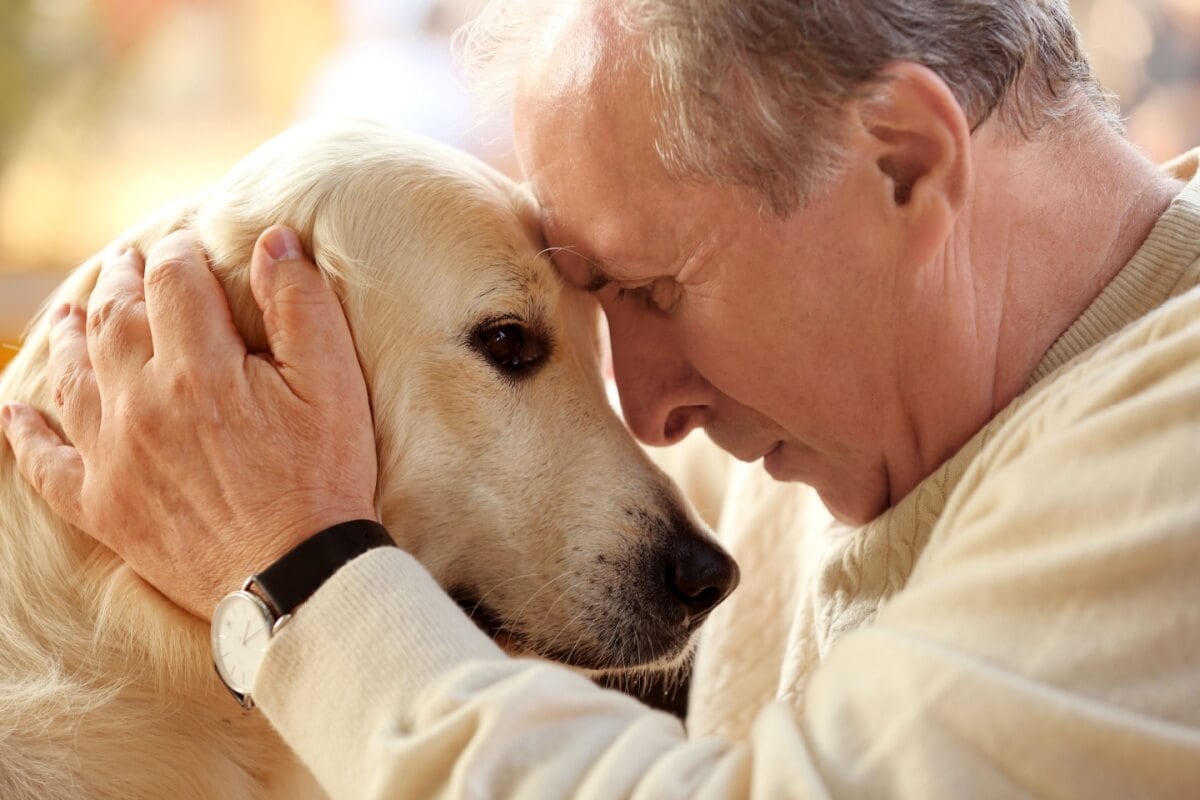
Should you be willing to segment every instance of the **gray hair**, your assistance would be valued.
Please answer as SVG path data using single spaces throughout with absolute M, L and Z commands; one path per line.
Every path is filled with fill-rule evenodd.
M 619 11 L 619 21 L 638 43 L 658 104 L 656 150 L 669 173 L 681 179 L 705 178 L 752 191 L 771 212 L 783 217 L 812 200 L 840 166 L 841 112 L 850 99 L 869 96 L 889 63 L 907 61 L 924 65 L 941 77 L 955 95 L 974 131 L 995 114 L 1013 134 L 1028 139 L 1080 109 L 1084 97 L 1118 128 L 1114 106 L 1095 81 L 1064 0 L 625 0 Z M 465 63 L 489 93 L 510 91 L 524 70 L 553 0 L 495 0 L 459 40 Z

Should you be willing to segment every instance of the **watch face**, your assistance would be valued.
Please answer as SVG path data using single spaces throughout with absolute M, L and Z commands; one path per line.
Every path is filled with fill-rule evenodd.
M 230 688 L 241 694 L 252 694 L 255 677 L 269 641 L 273 624 L 272 615 L 261 600 L 248 592 L 240 591 L 230 594 L 221 601 L 214 612 L 211 630 L 213 658 L 220 676 Z

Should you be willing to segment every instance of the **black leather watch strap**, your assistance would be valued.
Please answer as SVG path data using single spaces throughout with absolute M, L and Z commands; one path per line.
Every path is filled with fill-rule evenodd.
M 370 520 L 355 520 L 330 527 L 314 535 L 283 556 L 268 568 L 253 576 L 251 580 L 280 617 L 289 614 L 309 597 L 340 568 L 353 559 L 373 548 L 395 545 L 386 529 L 378 523 Z

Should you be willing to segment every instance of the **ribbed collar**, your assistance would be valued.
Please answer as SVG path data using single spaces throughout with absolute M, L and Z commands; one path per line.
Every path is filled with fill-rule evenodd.
M 1026 386 L 1032 386 L 1061 366 L 1162 304 L 1173 295 L 1186 288 L 1180 285 L 1200 258 L 1200 149 L 1196 149 L 1165 166 L 1167 172 L 1177 178 L 1189 182 L 1160 218 L 1139 250 L 1073 324 L 1059 337 L 1034 370 Z

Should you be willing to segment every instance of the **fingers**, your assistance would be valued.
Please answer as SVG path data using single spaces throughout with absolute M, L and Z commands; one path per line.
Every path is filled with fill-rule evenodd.
M 26 479 L 48 504 L 52 510 L 70 524 L 81 527 L 81 497 L 84 473 L 83 463 L 76 449 L 66 444 L 46 423 L 40 412 L 28 406 L 13 403 L 0 409 L 0 424 L 15 454 L 18 467 Z
M 148 253 L 145 275 L 146 306 L 156 357 L 172 363 L 181 363 L 197 369 L 210 369 L 214 361 L 241 360 L 245 355 L 245 345 L 234 325 L 228 301 L 221 286 L 211 271 L 199 240 L 192 231 L 180 230 L 160 240 Z
M 295 393 L 303 399 L 310 400 L 315 392 L 327 394 L 331 385 L 338 391 L 350 391 L 352 386 L 365 388 L 349 328 L 339 299 L 312 262 L 305 255 L 293 231 L 281 226 L 274 226 L 263 233 L 255 247 L 251 264 L 251 285 L 254 296 L 264 315 L 264 322 L 270 348 L 280 374 Z
M 82 308 L 69 304 L 56 309 L 51 316 L 49 374 L 63 430 L 76 446 L 88 452 L 97 435 L 101 418 L 101 402 L 89 357 L 87 337 L 85 332 L 86 318 Z
M 87 341 L 90 360 L 101 382 L 139 371 L 153 355 L 151 336 L 146 316 L 141 256 L 128 248 L 106 255 L 102 269 L 87 304 Z

